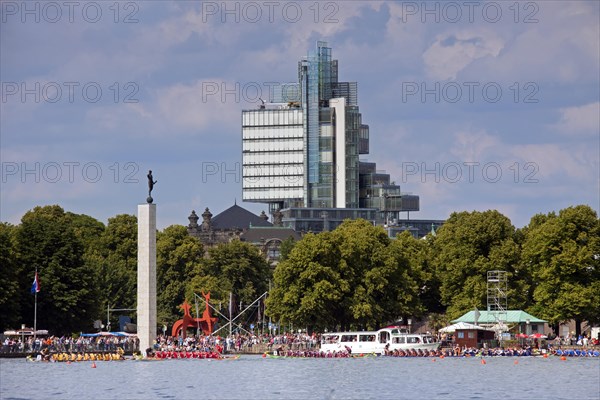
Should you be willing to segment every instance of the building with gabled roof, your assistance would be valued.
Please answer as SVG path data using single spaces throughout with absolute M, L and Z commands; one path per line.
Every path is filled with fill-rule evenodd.
M 239 239 L 240 235 L 252 226 L 270 227 L 274 225 L 268 221 L 268 216 L 263 212 L 258 216 L 243 208 L 234 203 L 234 205 L 214 216 L 207 207 L 202 214 L 202 222 L 198 224 L 200 218 L 193 209 L 188 218 L 189 222 L 187 229 L 190 235 L 197 238 L 207 247 L 211 247 L 221 243 L 227 243 L 234 239 Z
M 216 230 L 246 230 L 253 226 L 256 227 L 272 227 L 273 225 L 268 219 L 265 213 L 258 216 L 236 204 L 234 205 L 215 216 L 211 219 L 212 228 Z
M 235 204 L 213 217 L 213 215 L 207 207 L 202 214 L 202 221 L 199 225 L 200 218 L 193 209 L 188 218 L 189 222 L 187 229 L 190 235 L 199 239 L 205 247 L 212 247 L 222 243 L 227 243 L 233 240 L 239 240 L 248 242 L 259 248 L 271 265 L 275 266 L 279 260 L 280 254 L 280 247 L 283 241 L 291 237 L 296 241 L 301 238 L 301 234 L 290 228 L 281 227 L 281 222 L 277 220 L 275 224 L 268 221 L 268 217 L 264 211 L 259 216 Z

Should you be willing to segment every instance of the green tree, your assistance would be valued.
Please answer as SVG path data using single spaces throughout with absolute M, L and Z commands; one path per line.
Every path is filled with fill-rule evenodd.
M 157 318 L 160 325 L 171 325 L 177 320 L 181 318 L 181 311 L 179 307 L 185 299 L 186 289 L 193 276 L 194 268 L 202 263 L 204 253 L 202 245 L 196 238 L 190 236 L 184 226 L 178 225 L 172 225 L 157 234 Z
M 343 325 L 350 321 L 349 310 L 350 305 L 348 297 L 351 290 L 351 285 L 339 268 L 341 259 L 339 248 L 331 232 L 324 232 L 317 235 L 313 234 L 307 234 L 296 244 L 286 260 L 279 263 L 274 272 L 274 285 L 266 302 L 267 306 L 267 313 L 280 323 L 290 323 L 322 330 L 339 324 Z
M 293 248 L 296 242 L 296 240 L 291 236 L 281 242 L 280 251 L 280 260 L 278 261 L 282 261 L 286 260 Z
M 353 271 L 349 274 L 354 277 L 352 284 L 353 291 L 350 309 L 352 313 L 352 325 L 362 329 L 375 329 L 387 322 L 396 320 L 398 316 L 415 317 L 421 315 L 423 310 L 419 296 L 421 287 L 426 279 L 423 268 L 425 246 L 406 232 L 393 241 L 382 228 L 373 226 L 365 220 L 347 221 L 332 233 L 338 236 L 338 242 L 341 252 L 342 264 Z
M 395 282 L 392 285 L 392 289 L 397 291 L 397 303 L 395 308 L 405 320 L 410 317 L 421 317 L 427 311 L 426 302 L 433 302 L 436 294 L 435 287 L 434 275 L 431 271 L 429 259 L 429 244 L 425 241 L 414 238 L 407 230 L 397 236 L 396 240 L 393 240 L 390 245 L 390 249 L 394 258 L 398 264 L 398 275 Z
M 66 215 L 61 207 L 55 206 L 36 207 L 24 215 L 17 231 L 18 252 L 26 275 L 33 277 L 36 269 L 38 269 L 41 288 L 38 298 L 38 327 L 48 329 L 57 334 L 67 334 L 89 329 L 98 309 L 97 297 L 96 274 L 83 260 L 84 246 L 73 227 L 71 217 Z M 33 302 L 32 300 L 25 311 L 25 321 L 33 323 Z
M 523 287 L 523 280 L 517 281 L 516 269 L 519 259 L 519 249 L 514 240 L 515 230 L 509 219 L 497 211 L 492 210 L 483 212 L 467 212 L 453 213 L 438 231 L 433 246 L 433 261 L 440 287 L 440 296 L 442 304 L 448 307 L 447 314 L 452 319 L 475 307 L 482 308 L 487 304 L 487 271 L 502 270 L 507 272 L 511 293 L 517 294 L 516 288 Z
M 0 264 L 1 268 L 0 279 L 0 331 L 10 328 L 15 328 L 19 327 L 22 320 L 21 311 L 21 304 L 26 300 L 23 295 L 24 289 L 28 288 L 25 279 L 23 279 L 22 269 L 18 261 L 17 246 L 15 240 L 15 233 L 16 229 L 13 225 L 6 223 L 0 223 Z
M 561 210 L 558 215 L 551 213 L 546 216 L 535 216 L 527 228 L 522 251 L 522 267 L 530 271 L 533 281 L 533 297 L 536 303 L 531 309 L 536 315 L 549 321 L 556 331 L 558 323 L 572 319 L 577 322 L 577 333 L 580 333 L 580 324 L 584 319 L 594 323 L 600 322 L 600 226 L 596 212 L 588 206 L 581 205 Z
M 417 316 L 423 311 L 419 296 L 420 285 L 426 278 L 420 260 L 414 258 L 415 249 L 425 250 L 409 235 L 392 242 L 381 227 L 375 227 L 365 220 L 346 221 L 333 232 L 326 232 L 315 235 L 309 234 L 297 243 L 287 259 L 276 267 L 274 275 L 274 287 L 267 302 L 268 313 L 277 320 L 321 330 L 325 328 L 364 328 L 373 329 L 402 315 Z
M 99 278 L 97 284 L 100 291 L 99 298 L 102 310 L 107 311 L 107 307 L 116 308 L 132 309 L 136 307 L 137 297 L 137 219 L 134 215 L 121 214 L 109 219 L 106 228 L 100 238 L 100 248 L 91 255 L 100 266 L 98 273 Z M 111 325 L 116 322 L 111 320 Z M 130 315 L 136 315 L 132 311 Z
M 86 249 L 96 249 L 100 248 L 100 244 L 99 239 L 104 232 L 106 227 L 103 223 L 92 217 L 84 214 L 75 214 L 71 212 L 66 212 L 65 217 L 69 220 L 75 234 L 81 241 L 84 245 Z
M 441 282 L 434 263 L 436 234 L 429 234 L 423 239 L 414 239 L 421 245 L 416 250 L 416 254 L 411 257 L 418 261 L 421 266 L 422 275 L 422 282 L 420 282 L 420 298 L 425 312 L 445 315 L 446 307 L 442 304 L 440 292 Z
M 432 332 L 436 332 L 440 329 L 448 325 L 449 323 L 448 319 L 445 314 L 435 313 L 430 313 L 428 317 L 428 324 L 429 326 L 432 330 Z
M 82 214 L 75 214 L 67 211 L 64 216 L 69 220 L 75 234 L 84 246 L 83 261 L 87 269 L 95 274 L 94 282 L 96 282 L 95 289 L 97 298 L 101 298 L 102 288 L 97 283 L 101 279 L 101 275 L 103 264 L 103 259 L 102 255 L 103 247 L 101 239 L 106 228 L 103 223 L 90 216 Z M 97 312 L 93 317 L 94 320 L 103 320 L 105 315 L 105 309 L 99 305 Z
M 233 293 L 236 303 L 241 303 L 248 305 L 268 290 L 268 283 L 271 277 L 271 269 L 264 257 L 256 247 L 248 243 L 235 240 L 228 243 L 218 245 L 208 250 L 208 257 L 196 266 L 193 277 L 187 291 L 187 298 L 192 299 L 195 293 L 211 291 L 211 302 L 227 305 L 229 301 L 229 294 Z

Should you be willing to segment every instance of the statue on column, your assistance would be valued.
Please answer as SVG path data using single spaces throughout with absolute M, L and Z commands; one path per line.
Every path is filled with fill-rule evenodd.
M 151 204 L 153 202 L 153 198 L 151 197 L 151 193 L 153 189 L 154 185 L 158 182 L 153 180 L 152 172 L 150 169 L 149 172 L 147 176 L 148 180 L 148 187 L 149 191 L 148 194 L 147 203 Z

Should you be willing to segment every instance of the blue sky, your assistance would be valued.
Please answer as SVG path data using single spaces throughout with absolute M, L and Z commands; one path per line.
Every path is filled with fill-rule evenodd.
M 444 219 L 453 211 L 498 209 L 518 227 L 526 225 L 531 216 L 583 203 L 600 209 L 600 3 L 596 1 L 491 2 L 173 2 L 161 1 L 119 2 L 1 2 L 0 68 L 3 95 L 0 103 L 1 175 L 0 220 L 17 224 L 24 213 L 37 205 L 58 204 L 72 212 L 88 214 L 102 221 L 121 213 L 135 214 L 147 196 L 147 170 L 152 169 L 158 181 L 152 194 L 158 206 L 158 225 L 186 224 L 190 211 L 208 207 L 215 215 L 241 199 L 241 110 L 257 106 L 259 90 L 265 99 L 269 85 L 297 80 L 297 61 L 321 40 L 327 41 L 339 61 L 341 81 L 357 81 L 363 122 L 370 125 L 371 152 L 364 160 L 377 162 L 404 191 L 421 195 L 421 210 L 410 217 Z M 258 214 L 266 206 L 245 202 L 241 205 Z

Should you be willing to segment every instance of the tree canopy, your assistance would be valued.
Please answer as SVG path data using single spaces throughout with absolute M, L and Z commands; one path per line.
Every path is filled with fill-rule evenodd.
M 99 278 L 98 285 L 101 289 L 100 299 L 103 311 L 108 308 L 131 309 L 136 308 L 137 294 L 137 219 L 134 215 L 121 214 L 109 219 L 106 228 L 99 238 L 99 250 L 93 255 L 98 267 Z M 101 320 L 105 320 L 99 316 Z
M 18 261 L 16 237 L 15 239 L 16 227 L 7 223 L 0 223 L 0 264 L 2 271 L 0 275 L 0 331 L 12 327 L 19 326 L 21 313 L 21 304 L 25 303 L 27 299 L 24 288 L 28 288 L 27 284 L 24 279 L 23 269 Z
M 562 209 L 558 215 L 551 213 L 545 216 L 532 217 L 522 249 L 522 265 L 532 276 L 534 286 L 533 293 L 534 305 L 530 308 L 536 314 L 554 324 L 571 319 L 580 321 L 587 320 L 593 323 L 600 323 L 600 230 L 598 217 L 595 211 L 586 205 Z
M 282 243 L 280 261 L 274 272 L 256 246 L 237 240 L 206 249 L 180 225 L 170 226 L 157 233 L 157 307 L 159 325 L 170 325 L 182 316 L 179 306 L 186 298 L 192 302 L 196 293 L 211 291 L 211 304 L 222 304 L 226 314 L 231 292 L 236 305 L 248 305 L 270 288 L 266 311 L 275 321 L 315 330 L 334 329 L 373 329 L 400 319 L 428 317 L 430 322 L 437 326 L 476 307 L 485 309 L 487 271 L 506 271 L 508 276 L 508 308 L 525 310 L 556 325 L 570 319 L 600 323 L 600 219 L 590 206 L 578 205 L 555 212 L 534 215 L 527 226 L 516 230 L 507 217 L 495 210 L 453 213 L 435 235 L 430 234 L 423 240 L 414 238 L 407 232 L 390 239 L 383 229 L 363 220 L 346 221 L 334 231 L 306 235 L 299 241 L 287 240 Z M 106 225 L 90 216 L 66 212 L 58 204 L 29 210 L 17 225 L 0 222 L 0 329 L 16 328 L 22 324 L 33 325 L 34 296 L 29 292 L 37 267 L 41 288 L 38 297 L 38 327 L 58 335 L 91 330 L 94 320 L 105 320 L 106 308 L 135 308 L 137 297 L 137 217 L 124 214 L 109 218 Z
M 487 301 L 487 272 L 497 270 L 507 271 L 511 285 L 517 285 L 512 278 L 515 274 L 515 269 L 518 258 L 519 249 L 514 240 L 515 230 L 509 219 L 497 211 L 491 210 L 483 212 L 467 212 L 453 213 L 438 231 L 433 244 L 432 255 L 435 272 L 438 276 L 440 297 L 443 305 L 447 307 L 447 312 L 451 318 L 457 318 L 463 313 L 475 307 L 485 308 Z M 511 286 L 511 294 L 517 294 L 513 286 Z
M 90 327 L 98 311 L 98 298 L 97 272 L 84 262 L 84 243 L 74 228 L 72 215 L 67 215 L 60 206 L 35 207 L 24 215 L 16 231 L 18 254 L 18 261 L 23 267 L 24 274 L 30 276 L 32 281 L 37 268 L 41 289 L 38 295 L 37 322 L 39 328 L 51 328 L 58 333 L 68 333 L 85 330 Z M 33 299 L 24 302 L 24 320 L 33 325 Z M 29 286 L 21 288 L 25 293 L 29 290 Z
M 237 240 L 231 242 L 220 244 L 209 249 L 207 257 L 197 264 L 194 270 L 193 277 L 187 291 L 187 299 L 193 299 L 195 294 L 210 291 L 212 302 L 228 306 L 231 292 L 235 297 L 234 302 L 248 305 L 268 290 L 269 281 L 271 277 L 271 269 L 265 258 L 256 247 L 251 244 Z
M 181 311 L 179 307 L 185 299 L 187 286 L 194 275 L 194 269 L 202 263 L 204 251 L 202 245 L 196 238 L 189 236 L 185 227 L 180 225 L 172 225 L 157 234 L 157 318 L 160 325 L 171 325 L 177 320 L 181 318 Z
M 403 246 L 391 241 L 381 227 L 375 227 L 365 220 L 346 221 L 334 231 L 307 235 L 295 245 L 288 258 L 277 265 L 274 274 L 274 286 L 267 301 L 267 312 L 277 320 L 315 329 L 335 328 L 348 329 L 352 327 L 372 329 L 387 321 L 392 321 L 402 315 L 420 314 L 422 310 L 418 295 L 419 283 L 425 278 L 418 262 L 410 262 L 417 246 Z M 403 236 L 403 243 L 411 243 L 414 238 Z

